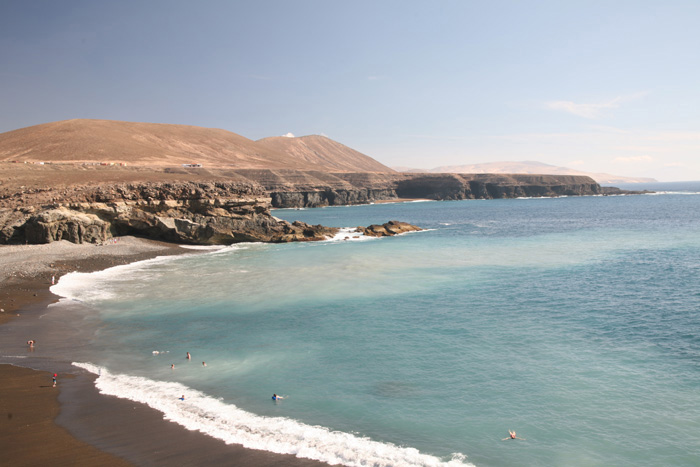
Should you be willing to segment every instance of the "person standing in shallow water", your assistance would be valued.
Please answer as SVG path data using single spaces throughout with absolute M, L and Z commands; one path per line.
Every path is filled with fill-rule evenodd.
M 57 375 L 58 374 L 54 373 L 52 378 L 53 382 L 53 387 L 56 387 L 57 383 Z
M 191 358 L 190 352 L 187 352 L 186 355 L 186 359 L 190 360 Z

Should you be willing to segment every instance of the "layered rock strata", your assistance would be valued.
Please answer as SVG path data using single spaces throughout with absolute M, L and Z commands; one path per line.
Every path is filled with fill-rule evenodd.
M 80 200 L 41 206 L 24 206 L 13 209 L 0 209 L 0 244 L 19 243 L 39 244 L 65 240 L 75 243 L 103 243 L 116 236 L 130 235 L 183 244 L 223 245 L 242 242 L 264 242 L 271 243 L 324 240 L 335 235 L 339 229 L 300 222 L 291 223 L 276 218 L 270 214 L 270 200 L 260 188 L 245 184 L 159 184 L 103 186 L 92 189 L 81 190 Z M 395 227 L 385 229 L 390 236 L 410 229 L 397 223 Z
M 438 200 L 484 199 L 597 195 L 603 194 L 602 188 L 590 177 L 580 176 L 473 174 L 364 174 L 345 173 L 327 174 L 323 183 L 307 183 L 316 179 L 312 174 L 309 178 L 298 177 L 286 177 L 278 172 L 274 174 L 264 174 L 259 171 L 255 174 L 248 174 L 247 178 L 261 184 L 270 194 L 273 207 L 314 207 L 334 205 L 363 204 L 378 201 L 397 199 L 412 199 L 416 198 Z
M 255 241 L 264 242 L 283 242 L 320 240 L 336 234 L 337 229 L 320 226 L 313 226 L 300 222 L 291 223 L 274 218 L 269 211 L 269 199 L 260 187 L 247 183 L 152 183 L 148 184 L 128 184 L 65 188 L 56 192 L 43 193 L 54 202 L 47 205 L 22 203 L 21 207 L 0 210 L 0 243 L 47 243 L 64 239 L 76 243 L 100 243 L 120 235 L 135 235 L 165 241 L 187 244 L 226 244 Z
M 278 220 L 270 214 L 270 207 L 311 207 L 360 204 L 403 198 L 420 198 L 443 200 L 592 195 L 608 193 L 589 177 L 581 176 L 462 174 L 336 173 L 249 169 L 206 172 L 206 181 L 188 182 L 181 181 L 116 183 L 98 181 L 87 184 L 66 184 L 22 186 L 17 190 L 0 190 L 0 243 L 44 243 L 63 239 L 78 243 L 99 243 L 120 235 L 135 235 L 172 242 L 198 244 L 227 244 L 247 241 L 280 242 L 318 240 L 335 234 L 337 229 Z M 367 228 L 366 235 L 392 234 L 399 226 L 390 223 L 381 228 Z M 94 171 L 96 175 L 143 176 L 143 171 L 113 171 L 105 172 Z M 166 169 L 158 175 L 166 180 L 173 175 Z

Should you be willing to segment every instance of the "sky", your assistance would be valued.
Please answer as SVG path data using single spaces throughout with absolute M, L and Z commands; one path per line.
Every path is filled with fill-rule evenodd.
M 59 120 L 87 118 L 194 125 L 228 130 L 254 140 L 269 136 L 322 134 L 391 166 L 423 168 L 502 161 L 536 161 L 583 171 L 674 181 L 700 179 L 700 0 L 522 1 L 482 0 L 436 1 L 268 1 L 152 0 L 146 1 L 0 0 L 0 132 Z

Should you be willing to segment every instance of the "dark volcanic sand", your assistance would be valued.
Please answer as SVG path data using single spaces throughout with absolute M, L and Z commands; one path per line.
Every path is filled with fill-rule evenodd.
M 200 433 L 189 431 L 174 423 L 163 419 L 162 414 L 142 404 L 99 394 L 94 385 L 94 377 L 64 362 L 56 362 L 55 366 L 66 371 L 59 371 L 57 388 L 52 387 L 51 372 L 33 370 L 7 364 L 11 359 L 14 364 L 46 368 L 53 364 L 48 359 L 33 360 L 26 342 L 29 336 L 10 335 L 9 339 L 17 339 L 17 349 L 27 354 L 28 358 L 19 359 L 0 356 L 0 451 L 3 465 L 95 465 L 118 466 L 133 464 L 155 466 L 188 465 L 313 466 L 327 465 L 318 462 L 230 445 Z M 63 242 L 46 245 L 18 246 L 0 246 L 0 309 L 0 324 L 12 320 L 30 320 L 46 312 L 46 306 L 57 298 L 49 292 L 52 277 L 76 270 L 88 272 L 163 255 L 180 254 L 189 252 L 175 245 L 126 237 L 113 244 L 103 246 L 67 244 Z M 45 354 L 47 350 L 37 338 L 36 352 Z

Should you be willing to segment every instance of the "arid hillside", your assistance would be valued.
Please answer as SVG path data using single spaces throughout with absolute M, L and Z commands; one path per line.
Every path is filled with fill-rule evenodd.
M 201 164 L 204 168 L 313 170 L 331 172 L 395 172 L 367 156 L 322 136 L 310 136 L 298 138 L 266 138 L 257 142 L 225 130 L 183 125 L 143 123 L 101 120 L 74 119 L 32 126 L 0 134 L 0 161 L 71 163 L 113 163 L 131 166 L 170 167 L 186 164 Z
M 373 159 L 355 150 L 343 145 L 324 136 L 314 135 L 299 137 L 271 137 L 258 140 L 258 144 L 267 148 L 276 154 L 285 154 L 300 164 L 308 164 L 329 169 L 333 172 L 394 172 L 394 170 L 379 163 Z

